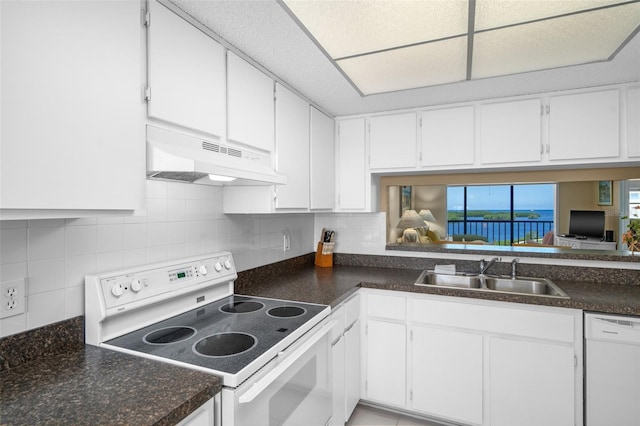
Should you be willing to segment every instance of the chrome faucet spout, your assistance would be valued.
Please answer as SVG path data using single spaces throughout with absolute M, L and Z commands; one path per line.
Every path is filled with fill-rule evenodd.
M 517 265 L 519 261 L 519 258 L 514 258 L 511 262 L 512 269 L 511 278 L 513 280 L 517 279 Z
M 487 265 L 485 259 L 481 259 L 480 262 L 480 275 L 485 275 L 486 271 L 496 262 L 501 260 L 501 258 L 497 257 L 492 258 Z

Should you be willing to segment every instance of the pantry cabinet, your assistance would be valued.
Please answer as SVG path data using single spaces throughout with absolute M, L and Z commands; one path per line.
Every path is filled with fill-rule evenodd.
M 227 138 L 232 141 L 265 151 L 272 152 L 274 148 L 274 81 L 259 70 L 229 50 L 227 56 Z
M 364 319 L 366 326 L 363 360 L 363 399 L 457 424 L 490 426 L 533 425 L 573 426 L 583 421 L 582 354 L 582 312 L 578 310 L 472 299 L 368 289 L 362 289 Z M 380 375 L 388 380 L 384 384 L 379 381 Z
M 617 158 L 620 153 L 620 130 L 619 89 L 612 90 L 554 96 L 549 98 L 549 160 L 598 159 Z
M 421 150 L 420 159 L 421 166 L 430 167 L 453 165 L 470 165 L 474 163 L 475 157 L 474 140 L 475 118 L 473 105 L 460 107 L 424 111 L 420 113 Z
M 480 114 L 480 142 L 479 147 L 481 164 L 498 164 L 532 162 L 539 162 L 542 156 L 541 127 L 541 100 L 536 98 L 521 100 L 481 104 L 479 108 Z
M 194 130 L 205 132 L 220 138 L 225 137 L 226 121 L 225 50 L 219 43 L 156 1 L 150 0 L 149 5 L 147 64 L 148 70 L 148 116 Z
M 287 177 L 287 184 L 276 187 L 277 195 L 275 207 L 279 209 L 309 209 L 310 181 L 309 175 L 310 155 L 310 126 L 309 122 L 310 118 L 309 104 L 280 84 L 276 84 L 275 124 L 276 140 L 276 169 L 279 174 Z
M 368 182 L 369 173 L 365 163 L 366 151 L 365 118 L 340 120 L 337 125 L 336 170 L 336 179 L 337 211 L 368 211 L 370 202 L 370 181 Z
M 405 114 L 398 114 L 372 117 L 369 121 L 370 159 L 370 170 L 414 167 L 417 165 L 417 138 L 416 113 L 407 113 Z
M 0 210 L 2 219 L 104 215 L 111 211 L 131 211 L 143 207 L 145 186 L 145 151 L 142 122 L 144 115 L 142 94 L 143 32 L 140 20 L 141 3 L 137 1 L 99 2 L 46 2 L 2 1 L 0 5 L 2 40 L 2 94 L 1 101 Z

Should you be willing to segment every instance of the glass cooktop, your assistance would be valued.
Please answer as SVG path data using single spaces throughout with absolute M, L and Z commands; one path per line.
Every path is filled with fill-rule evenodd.
M 105 344 L 153 356 L 195 365 L 220 372 L 232 374 L 237 373 L 314 317 L 326 309 L 327 305 L 321 305 L 237 295 L 233 295 L 105 342 Z

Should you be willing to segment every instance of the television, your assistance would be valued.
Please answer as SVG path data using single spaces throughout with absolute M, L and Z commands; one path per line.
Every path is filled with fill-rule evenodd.
M 576 236 L 602 238 L 605 231 L 605 211 L 570 210 L 569 233 Z

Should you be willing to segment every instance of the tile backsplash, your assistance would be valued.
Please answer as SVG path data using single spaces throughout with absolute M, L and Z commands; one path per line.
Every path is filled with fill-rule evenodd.
M 26 313 L 0 320 L 0 337 L 31 329 L 84 314 L 84 275 L 226 250 L 232 251 L 238 271 L 245 270 L 315 251 L 314 214 L 248 215 L 223 215 L 222 210 L 222 191 L 220 187 L 153 181 L 147 181 L 147 214 L 132 216 L 115 216 L 92 218 L 16 221 L 0 221 L 0 278 L 2 282 L 27 277 Z M 283 240 L 285 232 L 290 238 L 290 251 L 283 251 Z

